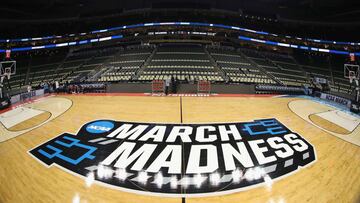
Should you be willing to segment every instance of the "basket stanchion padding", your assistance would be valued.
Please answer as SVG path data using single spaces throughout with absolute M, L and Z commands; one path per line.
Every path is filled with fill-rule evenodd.
M 164 93 L 164 81 L 162 80 L 153 80 L 152 83 L 152 93 Z
M 211 90 L 211 85 L 210 81 L 200 80 L 202 81 L 198 81 L 198 93 L 203 93 L 210 94 Z

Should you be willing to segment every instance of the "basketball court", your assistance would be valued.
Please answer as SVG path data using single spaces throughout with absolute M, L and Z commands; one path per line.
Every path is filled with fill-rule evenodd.
M 360 10 L 359 5 L 335 1 L 267 1 L 152 1 L 24 1 L 3 2 L 0 38 L 0 203 L 55 202 L 90 203 L 106 202 L 134 203 L 290 203 L 294 202 L 323 203 L 360 203 L 360 42 L 358 34 L 360 18 L 354 14 Z
M 330 106 L 307 98 L 248 95 L 209 95 L 205 97 L 187 96 L 154 96 L 143 94 L 91 94 L 67 95 L 51 95 L 21 104 L 0 114 L 0 162 L 4 164 L 0 168 L 0 202 L 91 202 L 225 202 L 360 202 L 360 197 L 360 124 L 360 117 Z M 275 119 L 289 130 L 302 137 L 314 150 L 314 160 L 278 177 L 262 175 L 258 178 L 246 179 L 252 185 L 244 187 L 232 188 L 231 184 L 223 188 L 191 195 L 191 190 L 200 190 L 214 181 L 200 183 L 197 187 L 191 185 L 186 188 L 180 183 L 181 193 L 174 191 L 163 192 L 150 186 L 151 182 L 136 183 L 133 179 L 128 181 L 138 186 L 136 190 L 114 184 L 105 183 L 100 179 L 107 176 L 99 173 L 100 168 L 90 176 L 84 177 L 74 169 L 73 171 L 60 163 L 47 165 L 40 156 L 31 150 L 39 148 L 44 144 L 64 133 L 81 135 L 83 131 L 79 129 L 88 123 L 99 120 L 109 120 L 129 123 L 179 125 L 177 124 L 190 125 L 237 123 L 250 122 L 263 119 Z M 98 128 L 94 128 L 92 132 L 97 133 Z M 295 157 L 293 162 L 284 165 L 295 164 Z M 240 177 L 241 182 L 246 180 Z M 255 156 L 249 151 L 251 157 Z M 234 173 L 232 179 L 235 180 Z

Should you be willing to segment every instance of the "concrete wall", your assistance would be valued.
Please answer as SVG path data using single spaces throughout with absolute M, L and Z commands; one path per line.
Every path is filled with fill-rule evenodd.
M 255 85 L 251 84 L 215 84 L 217 85 L 212 85 L 212 93 L 231 94 L 255 94 Z
M 114 84 L 111 84 L 107 85 L 107 92 L 112 93 L 151 93 L 151 84 L 149 83 L 118 83 Z

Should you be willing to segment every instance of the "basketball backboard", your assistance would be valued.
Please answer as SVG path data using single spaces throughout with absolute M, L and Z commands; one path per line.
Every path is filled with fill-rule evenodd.
M 351 80 L 357 79 L 357 81 L 360 77 L 360 70 L 359 65 L 348 64 L 344 64 L 344 77 Z
M 16 74 L 16 61 L 0 61 L 0 77 L 3 76 L 10 76 Z

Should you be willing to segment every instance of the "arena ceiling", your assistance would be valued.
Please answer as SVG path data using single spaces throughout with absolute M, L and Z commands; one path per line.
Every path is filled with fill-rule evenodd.
M 32 19 L 75 18 L 88 17 L 115 14 L 119 14 L 136 9 L 150 8 L 154 9 L 173 8 L 216 9 L 226 10 L 254 15 L 267 16 L 274 16 L 283 18 L 309 21 L 338 22 L 358 22 L 360 14 L 360 1 L 356 0 L 195 0 L 124 0 L 34 0 L 28 1 L 18 0 L 4 1 L 0 6 L 0 17 L 7 20 L 15 19 L 19 20 L 24 19 Z
M 33 36 L 60 35 L 85 32 L 92 30 L 108 28 L 121 25 L 129 25 L 138 23 L 184 21 L 189 22 L 200 22 L 217 23 L 231 25 L 240 25 L 247 28 L 280 34 L 311 38 L 344 41 L 358 41 L 358 31 L 360 27 L 360 0 L 354 0 L 33 0 L 29 1 L 19 0 L 10 0 L 0 3 L 0 38 L 16 38 Z

